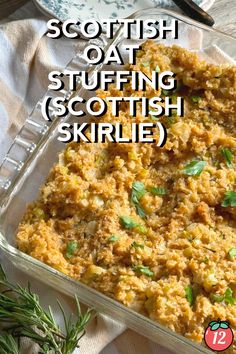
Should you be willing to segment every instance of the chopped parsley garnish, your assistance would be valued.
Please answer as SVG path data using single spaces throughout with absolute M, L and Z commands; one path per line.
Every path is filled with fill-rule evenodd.
M 149 192 L 153 194 L 154 195 L 166 195 L 167 193 L 167 189 L 166 189 L 162 187 L 150 187 L 149 190 Z
M 120 216 L 120 222 L 124 228 L 128 229 L 132 229 L 140 225 L 139 224 L 139 223 L 134 220 L 131 218 L 127 216 Z
M 149 277 L 153 277 L 154 273 L 150 270 L 148 266 L 138 265 L 136 266 L 134 266 L 133 269 L 135 271 L 145 275 Z
M 210 297 L 213 302 L 218 302 L 219 303 L 223 301 L 224 299 L 224 295 L 215 294 L 211 294 Z
M 135 204 L 137 214 L 142 218 L 146 217 L 146 214 L 142 207 L 138 204 L 136 206 Z
M 195 175 L 199 176 L 203 170 L 206 165 L 206 162 L 204 161 L 199 160 L 195 160 L 189 163 L 190 164 L 185 165 L 184 172 L 187 175 L 192 176 L 190 175 Z
M 111 235 L 113 236 L 109 237 L 108 241 L 113 242 L 114 242 L 120 239 L 119 238 L 119 237 L 115 235 Z
M 194 103 L 198 103 L 200 99 L 200 97 L 198 96 L 191 96 L 191 101 Z
M 227 304 L 235 304 L 236 302 L 236 297 L 233 296 L 233 292 L 231 288 L 228 288 L 225 292 L 224 302 Z
M 144 244 L 137 243 L 135 240 L 131 245 L 131 246 L 135 248 L 139 248 L 144 249 Z
M 177 86 L 175 90 L 175 92 L 181 91 L 180 90 L 183 86 L 182 81 L 181 83 L 178 79 L 177 84 Z
M 170 96 L 172 103 L 177 103 L 177 96 L 175 95 L 171 95 L 173 96 Z
M 68 241 L 66 252 L 66 256 L 67 258 L 71 258 L 74 254 L 76 251 L 78 247 L 78 242 L 76 241 L 70 241 L 69 243 Z
M 158 74 L 160 71 L 160 67 L 157 65 L 155 69 L 155 70 Z
M 150 66 L 150 62 L 146 61 L 141 63 L 143 64 L 142 65 L 145 67 L 149 67 Z
M 234 259 L 236 256 L 236 248 L 231 248 L 228 252 L 228 254 L 231 259 Z
M 231 288 L 229 288 L 225 291 L 224 295 L 215 294 L 211 294 L 211 296 L 210 297 L 213 302 L 224 302 L 226 304 L 232 304 L 232 305 L 236 303 L 236 297 L 233 296 L 233 292 Z
M 164 96 L 168 96 L 170 93 L 170 91 L 168 90 L 162 89 L 161 94 Z
M 151 119 L 154 120 L 159 120 L 159 117 L 157 116 L 151 115 Z
M 132 187 L 132 195 L 131 193 L 132 202 L 135 203 L 139 202 L 139 199 L 144 196 L 144 195 L 146 192 L 146 190 L 143 182 L 140 182 L 136 181 L 138 182 L 133 182 Z
M 147 232 L 147 228 L 146 227 L 142 225 L 138 225 L 137 227 L 137 231 L 142 234 L 143 234 Z
M 225 192 L 224 198 L 221 204 L 222 207 L 236 207 L 236 192 L 232 191 L 229 191 Z
M 146 192 L 146 191 L 145 187 L 143 183 L 136 181 L 138 182 L 133 182 L 132 186 L 131 197 L 131 201 L 134 206 L 135 206 L 137 214 L 142 218 L 146 216 L 145 212 L 142 207 L 141 207 L 139 202 Z
M 191 307 L 193 304 L 194 300 L 193 293 L 193 289 L 191 285 L 190 285 L 186 287 L 185 290 L 185 294 L 186 298 L 190 305 Z
M 45 219 L 45 214 L 43 209 L 39 208 L 35 208 L 33 211 L 33 213 L 37 218 L 41 219 Z
M 171 116 L 173 115 L 169 116 L 168 115 L 167 120 L 168 126 L 172 126 L 171 125 L 176 123 L 176 118 L 175 117 L 177 116 Z
M 173 118 L 177 116 L 177 110 L 176 109 L 172 109 L 171 113 L 169 117 L 169 118 Z
M 220 150 L 222 155 L 226 161 L 227 168 L 228 167 L 232 167 L 233 155 L 233 154 L 230 149 L 226 148 L 223 148 Z

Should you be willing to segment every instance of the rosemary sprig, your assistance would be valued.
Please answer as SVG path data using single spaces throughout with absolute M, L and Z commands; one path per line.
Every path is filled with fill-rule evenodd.
M 90 319 L 91 315 L 91 309 L 84 314 L 81 313 L 79 302 L 76 296 L 77 314 L 67 319 L 64 311 L 60 303 L 59 304 L 64 320 L 65 334 L 55 321 L 51 308 L 47 311 L 41 307 L 38 296 L 30 291 L 30 286 L 24 288 L 19 285 L 15 285 L 9 282 L 1 266 L 0 267 L 0 284 L 5 288 L 0 294 L 0 322 L 3 331 L 7 331 L 7 334 L 0 335 L 0 354 L 11 353 L 18 354 L 19 351 L 17 343 L 14 338 L 28 337 L 40 346 L 40 353 L 46 354 L 50 353 L 61 354 L 72 354 L 78 344 L 79 339 L 84 335 L 86 325 Z

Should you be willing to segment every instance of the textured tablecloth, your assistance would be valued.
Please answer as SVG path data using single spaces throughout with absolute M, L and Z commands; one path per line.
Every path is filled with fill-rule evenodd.
M 52 40 L 45 36 L 47 19 L 39 12 L 33 4 L 29 3 L 12 15 L 0 25 L 0 141 L 0 162 L 7 151 L 14 136 L 37 101 L 47 89 L 47 75 L 49 71 L 63 68 L 69 61 L 75 52 L 76 41 L 63 38 Z M 99 316 L 90 323 L 86 336 L 80 342 L 81 346 L 79 350 L 82 354 L 146 354 L 159 353 L 164 354 L 171 353 L 160 347 L 112 320 Z M 62 295 L 37 281 L 30 279 L 33 288 L 39 295 L 43 305 L 50 305 L 55 308 L 55 299 L 57 298 L 65 304 L 68 312 L 72 310 L 74 306 L 73 300 Z M 10 278 L 14 281 L 26 284 L 29 279 L 12 266 L 0 252 L 0 260 Z M 30 348 L 26 341 L 24 352 L 28 354 L 36 352 L 34 348 Z M 59 314 L 57 308 L 55 314 Z

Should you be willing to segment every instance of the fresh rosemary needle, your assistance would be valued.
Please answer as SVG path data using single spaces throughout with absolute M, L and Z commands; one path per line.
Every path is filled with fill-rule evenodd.
M 13 338 L 13 336 L 7 333 L 5 333 L 0 335 L 0 353 L 3 354 L 10 354 L 8 353 L 15 354 L 20 354 L 18 342 Z
M 8 281 L 2 267 L 0 265 L 0 284 L 4 289 L 0 294 L 0 319 L 2 334 L 0 334 L 0 354 L 19 354 L 20 352 L 17 339 L 23 337 L 27 337 L 39 345 L 41 354 L 72 354 L 78 345 L 78 341 L 85 334 L 85 328 L 91 317 L 91 309 L 84 314 L 82 314 L 78 300 L 76 296 L 77 311 L 76 315 L 67 318 L 63 309 L 60 303 L 58 303 L 63 317 L 65 330 L 63 331 L 56 322 L 51 309 L 47 311 L 41 307 L 38 296 L 30 291 L 30 286 L 24 288 L 19 285 L 14 285 Z

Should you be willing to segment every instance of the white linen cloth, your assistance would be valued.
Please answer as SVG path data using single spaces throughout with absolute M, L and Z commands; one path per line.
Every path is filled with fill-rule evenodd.
M 14 136 L 37 101 L 47 89 L 47 75 L 49 71 L 63 69 L 75 53 L 76 40 L 70 40 L 63 38 L 52 40 L 45 36 L 47 29 L 46 23 L 47 19 L 42 15 L 32 3 L 28 3 L 0 25 L 0 142 L 0 162 L 7 151 Z M 75 353 L 90 354 L 171 354 L 167 350 L 139 335 L 112 320 L 100 315 L 91 322 L 86 335 L 80 342 L 80 348 Z M 56 317 L 60 321 L 59 311 L 54 303 L 57 297 L 66 307 L 68 313 L 73 309 L 74 304 L 71 298 L 67 298 L 56 291 L 33 279 L 29 279 L 10 264 L 0 250 L 0 260 L 11 280 L 25 285 L 30 280 L 33 290 L 39 294 L 43 306 L 51 305 L 56 312 Z M 24 353 L 28 354 L 35 353 L 35 348 L 30 346 L 26 339 Z M 204 4 L 206 10 L 214 0 L 206 0 Z

